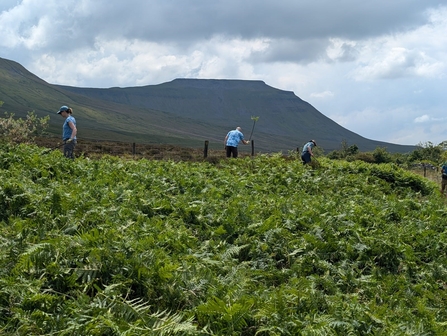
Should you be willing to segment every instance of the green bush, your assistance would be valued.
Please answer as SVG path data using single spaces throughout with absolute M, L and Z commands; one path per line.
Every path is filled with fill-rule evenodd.
M 14 114 L 12 112 L 11 114 L 5 113 L 5 117 L 0 119 L 0 140 L 5 141 L 16 143 L 33 143 L 36 136 L 42 135 L 48 127 L 49 116 L 41 118 L 37 117 L 34 112 L 29 112 L 26 119 L 18 118 L 19 119 L 14 118 Z M 0 102 L 0 106 L 4 103 Z
M 358 153 L 355 155 L 351 156 L 347 158 L 347 161 L 353 161 L 357 160 L 362 161 L 368 163 L 374 163 L 376 162 L 375 158 L 372 153 L 364 152 L 362 153 Z

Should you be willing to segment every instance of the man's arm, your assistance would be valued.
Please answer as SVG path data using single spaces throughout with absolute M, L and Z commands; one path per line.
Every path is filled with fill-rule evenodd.
M 313 156 L 312 147 L 310 146 L 308 146 L 307 149 L 311 156 Z

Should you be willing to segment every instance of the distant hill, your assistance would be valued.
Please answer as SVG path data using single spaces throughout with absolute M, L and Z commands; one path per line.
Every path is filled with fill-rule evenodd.
M 399 145 L 367 139 L 344 128 L 325 116 L 308 103 L 296 96 L 293 92 L 281 90 L 268 86 L 262 81 L 199 79 L 176 79 L 170 82 L 139 87 L 101 89 L 95 88 L 81 88 L 49 84 L 28 71 L 18 63 L 0 58 L 0 99 L 4 104 L 1 110 L 11 112 L 18 116 L 25 116 L 28 111 L 34 110 L 38 116 L 51 115 L 50 131 L 55 134 L 61 133 L 62 119 L 55 113 L 61 105 L 68 105 L 74 108 L 74 115 L 77 119 L 80 138 L 100 139 L 150 143 L 166 143 L 188 147 L 202 147 L 204 140 L 210 140 L 210 148 L 221 148 L 226 133 L 237 126 L 241 126 L 246 137 L 249 137 L 253 124 L 252 116 L 259 117 L 253 135 L 256 151 L 267 152 L 287 151 L 296 149 L 312 138 L 327 152 L 339 148 L 343 140 L 349 145 L 356 144 L 361 151 L 371 151 L 378 147 L 386 147 L 389 152 L 410 152 L 416 147 Z M 248 146 L 242 146 L 246 151 Z

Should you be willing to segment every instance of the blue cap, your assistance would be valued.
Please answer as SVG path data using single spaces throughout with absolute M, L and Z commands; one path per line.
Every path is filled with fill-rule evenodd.
M 57 113 L 57 114 L 61 114 L 60 113 L 68 110 L 68 107 L 66 106 L 61 106 L 61 107 Z

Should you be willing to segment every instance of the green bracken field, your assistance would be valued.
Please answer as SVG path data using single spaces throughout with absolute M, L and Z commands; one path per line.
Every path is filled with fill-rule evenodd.
M 367 335 L 447 335 L 447 207 L 436 183 L 391 164 L 370 164 L 358 161 L 350 162 L 320 158 L 318 167 L 303 166 L 300 160 L 273 154 L 211 162 L 176 162 L 168 160 L 136 160 L 113 157 L 65 159 L 59 151 L 50 151 L 34 145 L 0 143 L 0 335 Z

